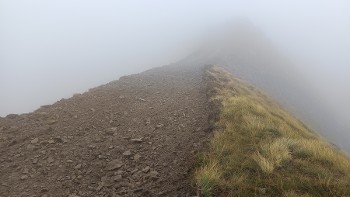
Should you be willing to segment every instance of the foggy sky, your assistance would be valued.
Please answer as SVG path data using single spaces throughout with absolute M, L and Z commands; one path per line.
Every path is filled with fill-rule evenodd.
M 0 5 L 0 116 L 5 116 L 10 113 L 24 113 L 32 111 L 42 105 L 50 104 L 64 97 L 69 97 L 74 93 L 83 92 L 95 86 L 114 80 L 123 75 L 140 72 L 149 68 L 174 62 L 188 55 L 207 33 L 230 24 L 238 18 L 248 19 L 263 31 L 266 35 L 282 52 L 292 59 L 307 78 L 306 84 L 310 84 L 320 92 L 322 96 L 339 116 L 339 123 L 350 125 L 350 108 L 348 102 L 350 98 L 350 2 L 345 0 L 298 0 L 270 1 L 253 0 L 247 1 L 215 0 L 186 0 L 168 1 L 156 0 L 142 1 L 130 0 L 126 1 L 104 0 L 100 1 L 86 0 L 1 0 Z

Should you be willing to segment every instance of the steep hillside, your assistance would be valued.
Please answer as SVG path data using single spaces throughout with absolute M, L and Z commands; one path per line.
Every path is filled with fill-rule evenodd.
M 207 72 L 208 90 L 211 97 L 211 105 L 218 107 L 219 113 L 214 122 L 214 136 L 207 152 L 200 156 L 195 178 L 199 189 L 198 192 L 204 196 L 350 196 L 350 161 L 348 157 L 321 138 L 295 118 L 287 113 L 277 104 L 253 87 L 247 85 L 219 67 L 211 67 Z
M 72 197 L 81 196 L 190 196 L 194 188 L 191 184 L 192 175 L 191 171 L 196 153 L 208 139 L 208 116 L 206 90 L 206 84 L 202 78 L 203 70 L 199 67 L 187 67 L 178 65 L 152 69 L 140 74 L 123 77 L 119 80 L 93 89 L 83 94 L 76 95 L 69 99 L 64 99 L 52 105 L 44 106 L 32 113 L 17 115 L 11 115 L 0 119 L 0 196 L 68 196 Z
M 348 133 L 348 126 L 340 124 L 330 105 L 324 101 L 320 93 L 315 90 L 306 80 L 308 78 L 305 73 L 281 52 L 267 36 L 252 24 L 245 22 L 235 24 L 226 31 L 221 32 L 197 51 L 183 60 L 184 62 L 220 65 L 232 73 L 239 78 L 247 81 L 256 87 L 263 90 L 289 110 L 292 113 L 296 115 L 305 122 L 309 124 L 333 142 L 350 152 L 350 145 L 343 142 L 344 133 Z M 319 71 L 315 70 L 316 74 Z

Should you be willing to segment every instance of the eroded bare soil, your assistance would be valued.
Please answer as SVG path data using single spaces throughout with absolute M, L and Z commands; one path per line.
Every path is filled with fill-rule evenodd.
M 208 126 L 208 109 L 206 94 L 206 84 L 203 80 L 203 69 L 198 67 L 185 67 L 167 66 L 150 70 L 140 74 L 124 77 L 117 81 L 92 89 L 87 93 L 76 95 L 69 99 L 64 99 L 50 106 L 44 106 L 32 113 L 19 115 L 10 115 L 5 118 L 0 118 L 0 196 L 164 196 L 193 196 L 194 187 L 191 181 L 191 172 L 197 151 L 207 142 L 209 137 Z

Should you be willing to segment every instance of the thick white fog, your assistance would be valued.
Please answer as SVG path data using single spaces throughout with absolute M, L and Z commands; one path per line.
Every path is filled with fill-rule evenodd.
M 339 120 L 339 124 L 350 125 L 350 76 L 350 2 L 345 0 L 291 0 L 287 1 L 255 0 L 248 1 L 214 0 L 192 0 L 163 1 L 159 0 L 141 1 L 132 0 L 126 1 L 105 0 L 101 1 L 85 0 L 57 0 L 53 1 L 37 0 L 1 0 L 0 5 L 0 117 L 12 113 L 24 113 L 32 111 L 42 105 L 49 104 L 64 97 L 69 97 L 74 93 L 83 92 L 91 88 L 116 79 L 123 75 L 140 72 L 150 68 L 175 62 L 191 53 L 205 36 L 214 30 L 223 29 L 237 19 L 250 20 L 287 56 L 294 62 L 306 77 L 305 84 L 310 84 L 321 94 L 320 99 L 327 101 Z M 343 133 L 349 138 L 350 133 Z

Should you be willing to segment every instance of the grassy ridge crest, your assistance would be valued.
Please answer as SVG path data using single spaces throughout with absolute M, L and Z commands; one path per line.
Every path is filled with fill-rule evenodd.
M 336 196 L 350 196 L 350 159 L 343 153 L 328 143 L 298 120 L 285 111 L 282 107 L 254 88 L 235 78 L 223 69 L 217 66 L 211 66 L 206 72 L 210 90 L 211 102 L 220 102 L 219 116 L 215 119 L 214 134 L 208 150 L 201 155 L 198 167 L 195 173 L 195 178 L 201 196 Z

